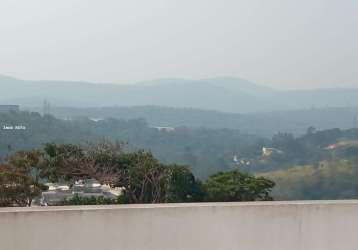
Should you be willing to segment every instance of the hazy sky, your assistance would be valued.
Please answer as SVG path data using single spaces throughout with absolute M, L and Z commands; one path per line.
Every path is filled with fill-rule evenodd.
M 346 86 L 358 86 L 358 0 L 141 0 L 0 0 L 0 73 L 27 79 L 52 79 L 123 83 L 167 77 L 202 78 L 221 76 L 233 76 L 242 77 L 266 85 L 282 88 L 296 88 Z

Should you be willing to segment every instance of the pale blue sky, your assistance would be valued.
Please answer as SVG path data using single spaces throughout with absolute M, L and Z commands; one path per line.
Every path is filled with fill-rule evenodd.
M 173 0 L 23 0 L 0 0 L 0 73 L 27 79 L 52 79 L 126 83 L 167 77 L 200 78 L 223 76 L 235 76 L 245 78 L 261 84 L 280 88 L 354 87 L 358 87 L 358 0 Z

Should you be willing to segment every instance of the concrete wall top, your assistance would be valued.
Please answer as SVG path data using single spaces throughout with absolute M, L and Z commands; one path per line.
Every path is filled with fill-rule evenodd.
M 133 205 L 107 206 L 40 207 L 24 208 L 0 208 L 0 250 L 7 250 L 117 250 L 269 250 L 358 250 L 358 200 L 349 201 L 302 201 L 280 202 L 219 203 Z
M 0 208 L 0 213 L 9 212 L 34 212 L 57 211 L 67 211 L 90 210 L 102 210 L 125 209 L 147 209 L 170 208 L 190 208 L 213 207 L 240 207 L 275 206 L 317 206 L 358 205 L 358 200 L 308 200 L 306 201 L 277 201 L 255 202 L 223 202 L 201 203 L 177 203 L 155 204 L 137 204 L 115 205 L 99 205 L 77 206 L 50 206 L 38 207 L 40 206 L 32 207 L 10 207 Z

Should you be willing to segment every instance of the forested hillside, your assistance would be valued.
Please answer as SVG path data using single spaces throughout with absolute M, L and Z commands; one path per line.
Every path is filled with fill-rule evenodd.
M 22 112 L 16 113 L 0 113 L 0 154 L 5 156 L 18 150 L 37 148 L 46 143 L 66 143 L 81 144 L 106 140 L 125 143 L 125 150 L 131 152 L 142 149 L 151 151 L 160 161 L 167 164 L 174 163 L 188 165 L 196 176 L 201 179 L 205 179 L 210 175 L 220 171 L 227 171 L 235 169 L 264 176 L 274 180 L 277 184 L 273 194 L 275 199 L 322 199 L 351 198 L 358 197 L 358 136 L 358 130 L 354 129 L 346 130 L 335 129 L 325 130 L 317 130 L 313 127 L 308 128 L 306 134 L 296 137 L 289 133 L 277 133 L 270 139 L 244 134 L 238 130 L 230 129 L 216 129 L 179 127 L 173 130 L 162 130 L 150 127 L 144 119 L 130 120 L 104 119 L 97 122 L 86 118 L 71 120 L 61 120 L 49 115 L 43 116 L 37 113 Z M 12 126 L 20 126 L 20 129 L 6 129 Z
M 162 126 L 177 127 L 184 126 L 192 128 L 196 128 L 203 127 L 207 128 L 220 129 L 224 128 L 240 130 L 244 134 L 246 133 L 269 138 L 279 132 L 288 132 L 298 136 L 305 134 L 308 127 L 313 126 L 321 130 L 334 128 L 349 129 L 357 126 L 358 108 L 351 107 L 333 108 L 313 108 L 301 110 L 282 111 L 258 113 L 241 114 L 186 108 L 174 108 L 154 106 L 114 107 L 96 107 L 89 108 L 61 107 L 51 106 L 51 114 L 62 119 L 75 119 L 79 117 L 89 117 L 95 119 L 101 119 L 112 118 L 129 120 L 142 118 L 146 120 L 150 126 Z M 33 107 L 27 109 L 30 111 L 43 112 L 43 107 Z
M 28 149 L 41 146 L 41 144 L 52 142 L 55 143 L 82 143 L 103 140 L 126 142 L 126 150 L 142 149 L 151 150 L 162 162 L 169 163 L 173 162 L 187 164 L 192 166 L 193 172 L 198 176 L 203 178 L 219 170 L 224 170 L 230 168 L 233 164 L 232 160 L 235 152 L 241 152 L 248 156 L 252 156 L 255 151 L 251 148 L 257 148 L 256 144 L 261 141 L 258 137 L 249 135 L 241 134 L 239 130 L 221 129 L 210 129 L 202 128 L 192 129 L 184 127 L 177 128 L 173 131 L 161 131 L 148 125 L 145 120 L 140 119 L 134 120 L 125 120 L 107 119 L 96 122 L 86 118 L 74 120 L 61 120 L 49 115 L 42 116 L 37 113 L 21 112 L 17 113 L 0 114 L 0 153 L 4 155 L 20 149 Z M 6 130 L 2 128 L 9 125 L 21 125 L 26 127 L 26 130 Z

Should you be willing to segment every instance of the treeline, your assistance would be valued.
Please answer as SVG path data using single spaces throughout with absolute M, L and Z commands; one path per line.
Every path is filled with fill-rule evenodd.
M 46 189 L 45 183 L 66 181 L 73 185 L 76 181 L 86 179 L 94 179 L 103 184 L 122 188 L 125 192 L 115 203 L 129 204 L 138 203 L 160 203 L 218 201 L 222 202 L 237 201 L 243 201 L 272 200 L 270 193 L 275 183 L 263 177 L 256 177 L 250 174 L 241 172 L 237 169 L 225 172 L 219 172 L 211 176 L 204 182 L 197 179 L 187 166 L 172 164 L 168 165 L 160 163 L 150 152 L 143 151 L 125 152 L 120 144 L 113 144 L 105 142 L 101 143 L 80 145 L 70 144 L 46 144 L 43 148 L 17 152 L 8 156 L 0 166 L 0 206 L 31 206 L 33 199 Z M 64 204 L 108 204 L 113 202 L 106 199 L 91 198 L 87 200 L 76 197 L 71 201 L 64 201 Z
M 122 107 L 114 106 L 112 107 L 91 107 L 87 108 L 65 107 L 51 107 L 51 113 L 55 116 L 64 119 L 68 118 L 87 117 L 102 119 L 112 118 L 129 120 L 142 118 L 146 120 L 150 126 L 164 126 L 179 127 L 183 126 L 193 128 L 197 128 L 204 127 L 214 129 L 240 129 L 241 132 L 269 138 L 280 131 L 292 133 L 296 136 L 300 136 L 305 134 L 307 127 L 314 126 L 322 130 L 333 128 L 337 128 L 346 129 L 354 127 L 356 117 L 358 117 L 358 107 L 322 108 L 317 108 L 313 107 L 308 109 L 254 113 L 227 113 L 223 112 L 190 108 L 175 108 L 155 106 L 144 106 Z M 42 112 L 42 107 L 37 108 L 28 108 L 32 111 Z

